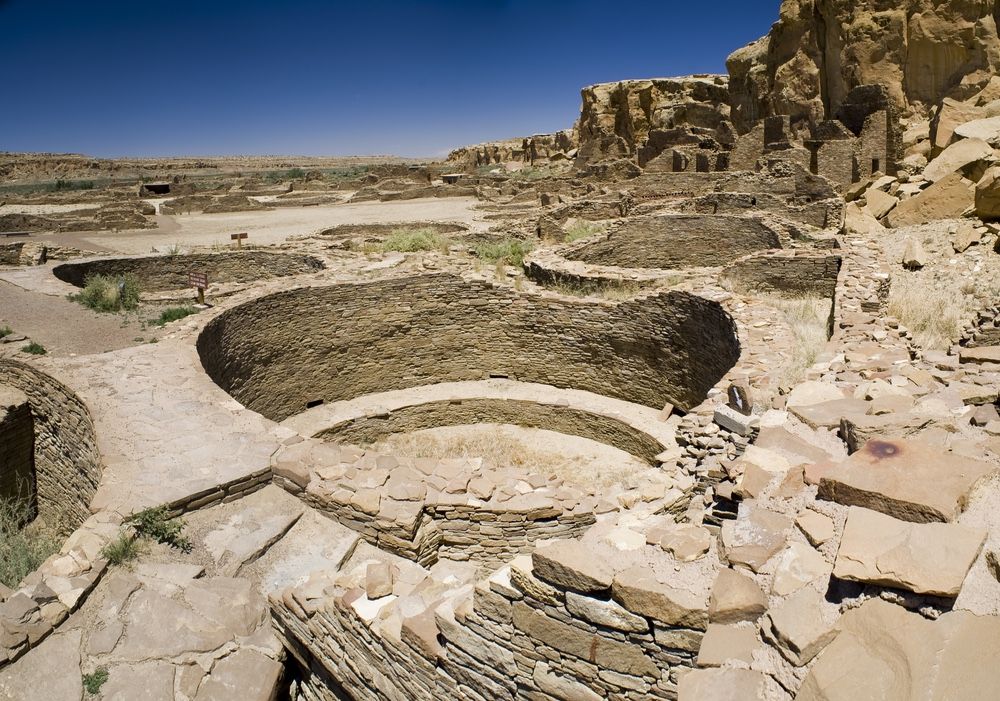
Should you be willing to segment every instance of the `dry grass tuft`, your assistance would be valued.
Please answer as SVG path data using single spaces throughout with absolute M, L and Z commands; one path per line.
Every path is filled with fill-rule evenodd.
M 925 275 L 895 275 L 892 281 L 888 309 L 890 315 L 898 319 L 901 324 L 913 333 L 914 341 L 922 348 L 930 350 L 946 350 L 957 341 L 966 322 L 980 309 L 995 302 L 1000 292 L 1000 281 L 994 281 L 985 276 L 975 282 L 955 276 L 950 276 L 946 279 L 931 279 Z
M 0 499 L 0 584 L 13 588 L 17 586 L 23 578 L 33 571 L 51 555 L 58 551 L 62 540 L 62 535 L 59 523 L 47 523 L 39 519 L 27 523 L 31 515 L 24 500 L 14 500 Z
M 814 364 L 829 340 L 829 325 L 832 308 L 832 300 L 818 297 L 804 297 L 790 298 L 768 295 L 762 301 L 781 312 L 792 333 L 795 342 L 788 362 L 774 371 L 772 378 L 774 387 L 791 387 L 803 379 L 805 371 Z

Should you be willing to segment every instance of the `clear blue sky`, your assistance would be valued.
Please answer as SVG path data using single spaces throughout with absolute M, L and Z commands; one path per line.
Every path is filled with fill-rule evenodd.
M 274 154 L 317 155 L 391 154 L 419 156 L 439 155 L 458 145 L 568 128 L 577 116 L 583 85 L 614 80 L 723 71 L 726 54 L 767 32 L 778 13 L 779 0 L 647 1 L 571 0 L 461 0 L 325 2 L 309 0 L 115 0 L 103 1 L 0 0 L 0 65 L 4 66 L 0 107 L 0 151 L 79 152 L 99 156 Z

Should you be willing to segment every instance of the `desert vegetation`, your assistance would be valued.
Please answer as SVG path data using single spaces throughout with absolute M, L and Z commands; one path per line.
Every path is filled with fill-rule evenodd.
M 138 280 L 133 274 L 127 273 L 120 276 L 103 275 L 99 274 L 88 277 L 81 292 L 70 295 L 70 299 L 74 300 L 95 311 L 110 313 L 135 310 L 139 305 L 141 290 Z
M 16 587 L 23 578 L 33 571 L 52 554 L 58 551 L 60 542 L 59 523 L 47 523 L 39 519 L 30 520 L 33 515 L 24 499 L 0 499 L 0 584 L 9 587 Z

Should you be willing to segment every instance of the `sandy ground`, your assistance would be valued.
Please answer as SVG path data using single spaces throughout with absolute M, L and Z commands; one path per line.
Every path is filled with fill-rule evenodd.
M 230 245 L 230 233 L 245 232 L 249 233 L 248 244 L 265 245 L 279 244 L 291 237 L 311 234 L 341 224 L 447 221 L 483 226 L 481 213 L 474 210 L 476 198 L 428 198 L 399 202 L 371 202 L 322 206 L 280 208 L 275 210 L 212 214 L 159 215 L 155 217 L 159 228 L 139 231 L 62 233 L 34 236 L 35 241 L 93 251 L 111 251 L 131 254 L 148 253 L 159 247 L 178 245 L 182 247 Z
M 98 209 L 102 205 L 98 203 L 76 203 L 72 204 L 0 204 L 0 215 L 13 214 L 20 214 L 41 215 L 62 213 Z
M 104 314 L 95 312 L 67 298 L 27 291 L 6 281 L 0 281 L 0 326 L 9 326 L 16 335 L 24 335 L 43 346 L 51 356 L 87 355 L 119 349 L 147 342 L 163 332 L 157 327 L 145 327 L 144 320 L 157 315 L 150 311 L 141 310 L 136 314 Z M 19 351 L 25 342 L 0 344 L 0 352 L 4 355 L 25 355 Z
M 482 457 L 487 464 L 496 467 L 522 467 L 533 473 L 554 474 L 572 483 L 598 486 L 625 485 L 629 476 L 651 468 L 643 460 L 612 446 L 589 439 L 547 430 L 504 424 L 483 423 L 471 425 L 449 426 L 425 429 L 407 434 L 396 434 L 375 445 L 377 450 L 410 457 L 458 458 L 467 457 Z

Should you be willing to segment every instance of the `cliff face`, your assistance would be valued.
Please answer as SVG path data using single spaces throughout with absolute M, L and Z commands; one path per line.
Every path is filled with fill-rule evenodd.
M 447 160 L 467 169 L 510 162 L 519 162 L 529 164 L 547 163 L 556 160 L 568 158 L 567 154 L 575 148 L 577 143 L 575 131 L 571 129 L 549 134 L 542 134 L 519 138 L 484 143 L 455 149 L 448 154 Z
M 668 144 L 696 144 L 707 139 L 728 141 L 733 133 L 728 123 L 729 111 L 728 79 L 724 76 L 703 75 L 680 78 L 633 80 L 593 85 L 582 90 L 582 111 L 577 127 L 579 138 L 578 164 L 582 164 L 611 159 L 639 157 L 640 165 L 656 155 Z
M 997 18 L 1000 8 L 995 0 L 782 0 L 778 19 L 767 36 L 733 53 L 728 59 L 733 123 L 742 134 L 759 118 L 784 113 L 796 120 L 821 119 L 835 113 L 852 87 L 879 82 L 889 87 L 892 99 L 902 111 L 924 114 L 944 97 L 966 98 L 979 89 L 1000 66 L 1000 41 L 997 34 Z

